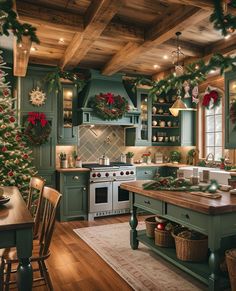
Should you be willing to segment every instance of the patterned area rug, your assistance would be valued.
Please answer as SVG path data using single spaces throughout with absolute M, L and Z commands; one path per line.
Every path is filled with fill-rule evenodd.
M 154 291 L 162 291 L 166 290 L 171 291 L 177 290 L 184 291 L 207 290 L 206 286 L 162 259 L 157 255 L 142 244 L 140 242 L 138 250 L 131 250 L 129 243 L 129 230 L 130 228 L 128 223 L 120 223 L 118 224 L 113 224 L 75 229 L 76 234 L 82 239 L 94 250 L 135 290 L 146 291 L 150 290 Z M 145 226 L 143 221 L 139 225 L 139 229 L 143 229 Z

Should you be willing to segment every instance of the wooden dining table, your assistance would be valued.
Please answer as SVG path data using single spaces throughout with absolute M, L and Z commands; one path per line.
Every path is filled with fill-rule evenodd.
M 33 230 L 34 222 L 32 217 L 30 213 L 27 208 L 22 196 L 17 187 L 2 187 L 4 190 L 4 196 L 10 196 L 10 201 L 3 205 L 0 205 L 0 248 L 16 247 L 19 264 L 17 270 L 17 282 L 18 290 L 27 291 L 32 289 L 33 274 L 32 267 L 30 261 L 30 257 L 32 256 L 33 240 Z

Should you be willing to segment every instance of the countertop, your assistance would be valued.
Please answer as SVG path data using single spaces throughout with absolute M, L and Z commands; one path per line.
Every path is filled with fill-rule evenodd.
M 142 184 L 148 182 L 148 180 L 140 180 L 127 182 L 122 183 L 120 187 L 123 189 L 149 197 L 159 200 L 164 201 L 168 203 L 190 209 L 207 214 L 212 214 L 212 215 L 232 212 L 236 212 L 236 196 L 231 194 L 227 192 L 222 192 L 222 197 L 218 199 L 212 199 L 204 197 L 192 195 L 191 193 L 178 191 L 149 190 L 143 190 Z
M 56 168 L 56 171 L 59 172 L 88 172 L 91 170 L 88 168 Z

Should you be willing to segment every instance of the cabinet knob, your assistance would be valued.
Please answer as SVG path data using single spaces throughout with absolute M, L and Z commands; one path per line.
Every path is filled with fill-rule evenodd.
M 144 200 L 144 203 L 150 205 L 150 201 L 148 200 Z
M 79 180 L 79 176 L 74 176 L 73 179 L 75 180 Z
M 144 174 L 148 174 L 147 170 L 146 172 L 145 170 Z
M 82 189 L 85 191 L 88 189 L 85 187 Z

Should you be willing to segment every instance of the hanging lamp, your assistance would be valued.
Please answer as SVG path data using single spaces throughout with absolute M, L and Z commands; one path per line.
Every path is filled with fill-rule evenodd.
M 172 106 L 172 107 L 169 108 L 170 113 L 174 116 L 177 117 L 179 115 L 179 111 L 182 110 L 190 110 L 186 107 L 188 106 L 182 101 L 180 94 L 180 90 L 177 91 L 178 95 L 176 100 Z
M 172 51 L 171 56 L 172 54 L 172 61 L 175 66 L 175 70 L 176 76 L 180 76 L 183 75 L 184 71 L 183 62 L 183 58 L 184 60 L 185 56 L 181 49 L 179 42 L 179 38 L 181 34 L 181 32 L 176 32 L 176 50 Z

